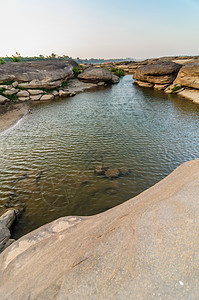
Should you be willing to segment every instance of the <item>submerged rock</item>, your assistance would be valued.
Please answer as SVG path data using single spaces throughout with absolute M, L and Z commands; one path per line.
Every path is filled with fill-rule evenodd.
M 0 299 L 18 300 L 27 299 L 43 299 L 47 300 L 60 299 L 198 299 L 198 268 L 199 260 L 198 237 L 198 217 L 199 213 L 198 194 L 199 159 L 185 163 L 160 182 L 134 198 L 103 213 L 88 217 L 64 217 L 47 224 L 28 234 L 16 241 L 0 255 Z M 109 207 L 108 203 L 103 206 Z
M 95 168 L 94 173 L 99 176 L 104 175 L 107 169 L 108 168 L 106 168 L 101 165 L 99 165 Z
M 105 176 L 110 179 L 114 178 L 118 178 L 119 176 L 119 170 L 117 169 L 109 169 L 105 172 Z

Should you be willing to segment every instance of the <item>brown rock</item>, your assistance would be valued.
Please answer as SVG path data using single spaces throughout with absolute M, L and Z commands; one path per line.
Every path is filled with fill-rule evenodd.
M 138 80 L 162 85 L 164 84 L 168 84 L 174 81 L 178 72 L 181 67 L 181 65 L 171 62 L 158 62 L 160 63 L 155 63 L 150 65 L 142 66 L 139 68 L 137 68 L 135 74 L 134 72 L 133 78 Z
M 44 93 L 44 91 L 42 90 L 34 90 L 30 89 L 28 91 L 30 94 L 31 95 L 35 96 L 33 95 L 39 95 Z
M 9 99 L 1 95 L 0 96 L 0 104 L 3 104 L 9 101 Z
M 151 83 L 138 80 L 137 80 L 133 83 L 135 83 L 141 87 L 145 87 L 152 88 L 153 86 L 153 84 Z
M 50 94 L 47 94 L 43 95 L 40 99 L 41 101 L 52 100 L 54 99 L 54 95 Z
M 2 93 L 5 95 L 12 95 L 16 94 L 19 90 L 14 88 L 10 88 L 12 89 L 6 90 Z
M 78 79 L 84 81 L 82 82 L 100 83 L 98 82 L 114 83 L 118 83 L 119 81 L 119 77 L 113 74 L 108 70 L 103 68 L 89 67 L 91 68 L 84 69 L 86 70 L 82 73 L 78 75 Z
M 175 83 L 179 84 L 186 87 L 192 88 L 199 89 L 199 63 L 190 63 L 192 64 L 187 64 L 185 65 L 181 68 L 175 81 Z
M 105 172 L 105 176 L 111 179 L 114 178 L 120 177 L 119 176 L 119 170 L 117 169 L 109 169 Z
M 43 94 L 37 94 L 35 95 L 31 95 L 30 98 L 31 101 L 39 101 L 41 99 L 42 95 Z
M 134 198 L 103 213 L 89 217 L 64 217 L 43 226 L 16 241 L 0 255 L 0 299 L 18 300 L 27 299 L 43 299 L 48 300 L 57 299 L 186 299 L 198 299 L 198 268 L 199 258 L 198 235 L 199 214 L 198 195 L 199 158 L 197 160 L 185 163 L 160 182 Z
M 95 174 L 99 176 L 104 175 L 106 170 L 106 168 L 105 168 L 101 165 L 100 165 L 96 167 L 94 171 Z
M 25 90 L 22 90 L 18 92 L 17 95 L 19 97 L 29 97 L 29 92 Z
M 156 84 L 152 87 L 155 89 L 160 90 L 165 90 L 168 86 L 168 84 L 160 85 L 161 84 Z

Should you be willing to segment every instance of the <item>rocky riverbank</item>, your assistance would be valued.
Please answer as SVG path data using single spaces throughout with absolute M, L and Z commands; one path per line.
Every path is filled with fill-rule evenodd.
M 106 212 L 90 217 L 64 217 L 45 225 L 21 238 L 8 247 L 0 256 L 0 298 L 9 300 L 34 299 L 133 299 L 197 299 L 199 291 L 198 278 L 199 249 L 198 228 L 199 207 L 198 194 L 199 158 L 197 160 L 185 163 L 162 181 L 136 197 Z
M 86 90 L 95 88 L 109 84 L 114 84 L 119 82 L 119 78 L 106 69 L 91 67 L 82 69 L 82 73 L 80 73 L 78 77 L 74 70 L 79 67 L 76 62 L 71 60 L 67 61 L 49 60 L 51 61 L 40 61 L 12 63 L 7 63 L 0 66 L 0 131 L 4 130 L 15 123 L 24 114 L 24 110 L 22 103 L 28 104 L 28 106 L 35 102 L 53 100 L 57 98 L 70 97 Z
M 168 94 L 178 94 L 188 99 L 193 101 L 194 103 L 199 104 L 199 59 L 176 59 L 172 61 L 166 60 L 160 61 L 156 61 L 146 65 L 142 65 L 137 67 L 135 71 L 133 76 L 136 84 L 142 87 L 152 88 L 156 89 L 161 90 Z

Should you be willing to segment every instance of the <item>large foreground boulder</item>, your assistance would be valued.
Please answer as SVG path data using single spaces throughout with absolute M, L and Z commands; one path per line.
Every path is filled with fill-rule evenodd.
M 147 82 L 154 84 L 164 85 L 165 84 L 169 84 L 173 82 L 177 75 L 177 74 L 181 67 L 181 65 L 173 62 L 167 61 L 169 62 L 161 62 L 143 66 L 137 69 L 136 70 L 133 76 L 133 78 L 140 81 Z
M 103 68 L 95 67 L 91 67 L 86 69 L 84 69 L 86 70 L 82 73 L 78 75 L 78 79 L 84 82 L 97 83 L 101 82 L 110 83 L 118 83 L 119 81 L 119 77 L 115 75 L 108 70 Z
M 0 83 L 3 83 L 7 81 L 16 81 L 20 84 L 17 85 L 22 88 L 40 88 L 51 89 L 59 87 L 63 81 L 73 77 L 74 74 L 72 70 L 73 67 L 77 67 L 77 63 L 72 60 L 65 61 L 65 60 L 61 61 L 57 60 L 46 60 L 44 61 L 18 62 L 19 63 L 10 62 L 0 65 Z
M 175 81 L 175 83 L 179 84 L 186 87 L 197 89 L 199 89 L 199 63 L 191 63 L 185 65 L 181 68 Z
M 162 181 L 138 196 L 120 205 L 101 214 L 89 217 L 63 217 L 28 234 L 12 244 L 0 256 L 0 299 L 18 300 L 79 299 L 164 299 L 198 299 L 199 291 L 198 269 L 199 263 L 199 180 L 199 159 L 185 163 Z

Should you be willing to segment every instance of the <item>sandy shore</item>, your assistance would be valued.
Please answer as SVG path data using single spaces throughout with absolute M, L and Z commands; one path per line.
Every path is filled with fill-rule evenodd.
M 1 114 L 0 115 L 0 132 L 1 132 L 7 129 L 13 125 L 21 118 L 22 118 L 26 111 L 27 110 L 26 105 L 27 104 L 21 103 L 19 104 L 17 104 L 13 105 L 11 109 Z

